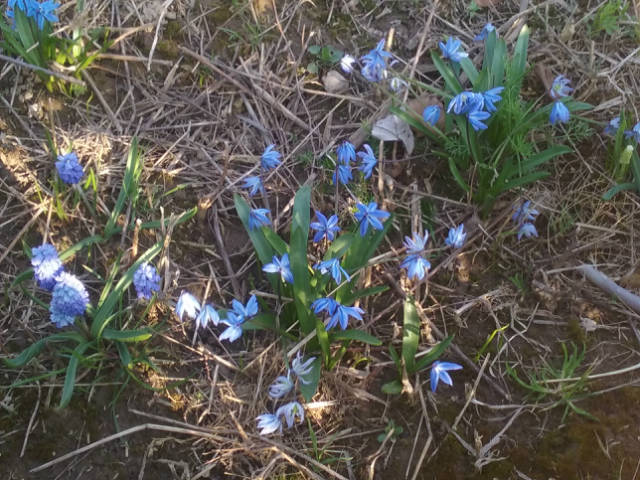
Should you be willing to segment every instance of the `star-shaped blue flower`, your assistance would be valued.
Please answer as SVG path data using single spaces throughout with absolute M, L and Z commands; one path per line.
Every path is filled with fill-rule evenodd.
M 313 363 L 317 357 L 313 356 L 304 361 L 302 357 L 300 351 L 298 351 L 295 358 L 292 361 L 291 365 L 291 369 L 299 379 L 301 383 L 307 385 L 311 383 L 311 381 L 304 378 L 307 375 L 313 370 Z
M 460 248 L 464 243 L 466 239 L 467 234 L 464 230 L 464 225 L 462 224 L 457 227 L 453 227 L 449 230 L 447 238 L 445 240 L 445 244 L 453 248 Z
M 40 30 L 44 29 L 44 24 L 45 20 L 49 22 L 57 22 L 58 18 L 54 12 L 61 4 L 49 0 L 42 2 L 35 0 L 27 0 L 26 3 L 28 16 L 34 18 Z
M 356 158 L 356 154 L 354 145 L 348 141 L 345 141 L 337 147 L 336 152 L 338 162 L 344 165 L 349 166 L 351 162 L 354 162 Z
M 254 316 L 258 313 L 258 304 L 257 299 L 255 295 L 251 295 L 245 306 L 239 301 L 235 299 L 232 300 L 232 313 L 241 318 L 241 321 L 243 321 Z
M 404 245 L 406 249 L 407 254 L 419 254 L 423 252 L 426 246 L 429 236 L 428 231 L 425 231 L 423 235 L 418 234 L 420 233 L 415 232 L 412 234 L 412 238 L 405 236 L 404 241 Z
M 421 255 L 417 254 L 411 254 L 413 255 L 408 255 L 402 263 L 400 267 L 407 269 L 407 273 L 410 280 L 416 278 L 420 280 L 423 280 L 426 274 L 431 267 L 431 263 Z
M 336 215 L 332 215 L 329 219 L 323 214 L 316 210 L 315 213 L 317 220 L 309 225 L 315 232 L 313 239 L 314 243 L 317 243 L 324 238 L 328 241 L 333 241 L 337 232 L 341 230 L 338 224 L 338 218 Z
M 360 59 L 363 66 L 361 72 L 365 79 L 371 82 L 378 82 L 385 78 L 386 66 L 386 59 L 391 58 L 391 54 L 383 49 L 385 41 L 383 39 L 378 42 L 376 47 Z
M 260 435 L 267 435 L 275 432 L 279 430 L 282 431 L 282 425 L 279 416 L 274 414 L 265 413 L 260 415 L 256 419 L 257 423 L 257 427 L 260 431 Z
M 533 222 L 536 218 L 539 213 L 539 211 L 531 207 L 531 201 L 527 200 L 521 204 L 517 204 L 513 206 L 514 212 L 512 215 L 512 221 L 518 225 L 527 222 Z
M 560 101 L 556 101 L 553 105 L 550 115 L 550 122 L 553 126 L 558 122 L 564 123 L 568 122 L 570 117 L 570 113 L 567 107 Z
M 442 380 L 446 385 L 452 386 L 453 382 L 448 372 L 462 369 L 463 367 L 457 363 L 448 362 L 434 361 L 431 368 L 430 379 L 430 383 L 431 389 L 434 393 L 440 380 Z
M 424 109 L 423 114 L 423 118 L 426 123 L 432 126 L 435 126 L 439 119 L 441 111 L 439 106 L 435 105 L 429 105 Z
M 267 171 L 276 168 L 280 163 L 281 154 L 275 150 L 275 144 L 269 144 L 265 149 L 261 157 L 261 165 L 263 169 Z
M 381 220 L 386 220 L 390 215 L 388 212 L 378 209 L 376 202 L 371 202 L 367 205 L 358 202 L 356 205 L 357 210 L 355 216 L 360 224 L 360 235 L 364 237 L 366 235 L 369 225 L 376 230 L 382 230 L 384 227 Z
M 475 131 L 484 130 L 488 128 L 486 124 L 482 123 L 491 117 L 490 113 L 479 110 L 475 110 L 477 111 L 470 112 L 466 115 L 470 124 Z
M 272 258 L 272 262 L 264 265 L 262 270 L 267 273 L 276 273 L 280 275 L 282 281 L 288 283 L 293 284 L 294 278 L 290 268 L 290 263 L 289 256 L 286 252 L 280 259 L 274 255 Z
M 334 186 L 338 182 L 344 185 L 348 184 L 353 178 L 350 165 L 341 164 L 343 163 L 338 163 L 334 171 L 332 178 Z
M 378 161 L 374 154 L 373 150 L 368 144 L 364 144 L 363 147 L 365 151 L 361 151 L 356 154 L 361 159 L 361 163 L 358 168 L 364 175 L 364 179 L 368 179 L 372 176 L 373 169 L 376 165 Z
M 325 274 L 330 272 L 332 277 L 337 284 L 341 284 L 343 275 L 346 281 L 350 281 L 351 278 L 343 267 L 342 267 L 338 258 L 334 258 L 332 259 L 320 262 L 313 267 L 315 270 L 319 270 L 321 274 Z
M 606 126 L 603 133 L 607 135 L 614 136 L 615 136 L 617 132 L 620 127 L 620 122 L 621 120 L 619 115 L 611 120 L 610 120 Z
M 468 54 L 461 49 L 461 41 L 458 39 L 450 36 L 445 43 L 439 41 L 439 46 L 442 52 L 442 57 L 446 59 L 448 58 L 453 62 L 458 63 L 464 58 L 468 57 Z
M 278 399 L 283 397 L 289 393 L 293 389 L 294 385 L 293 381 L 291 379 L 289 374 L 286 376 L 278 376 L 274 382 L 270 386 L 268 392 L 269 396 L 274 399 Z
M 312 301 L 311 308 L 315 314 L 319 314 L 321 312 L 325 311 L 329 315 L 333 315 L 336 309 L 337 303 L 333 298 L 329 297 L 321 298 Z
M 636 143 L 640 143 L 640 122 L 638 122 L 632 129 L 624 132 L 626 138 L 629 139 L 633 139 Z
M 362 315 L 364 312 L 361 308 L 357 307 L 351 307 L 342 305 L 336 301 L 334 313 L 331 316 L 325 327 L 326 330 L 329 330 L 339 324 L 341 329 L 344 330 L 348 327 L 349 318 L 352 317 L 362 321 Z
M 249 195 L 252 196 L 259 192 L 264 193 L 264 187 L 261 180 L 259 176 L 251 176 L 246 178 L 241 186 L 242 188 L 249 189 Z
M 451 113 L 452 109 L 455 114 L 466 114 L 483 109 L 484 105 L 484 98 L 482 94 L 468 91 L 464 91 L 453 97 L 447 108 L 447 113 Z
M 176 304 L 176 313 L 181 321 L 183 321 L 185 315 L 190 318 L 195 319 L 198 313 L 201 309 L 200 303 L 190 292 L 182 291 L 180 296 Z
M 209 323 L 213 323 L 214 326 L 217 326 L 220 322 L 220 318 L 218 313 L 213 306 L 209 304 L 205 304 L 200 311 L 195 320 L 195 329 L 206 327 Z
M 520 240 L 524 236 L 525 238 L 529 238 L 533 236 L 538 238 L 538 233 L 534 224 L 532 223 L 523 223 L 520 227 L 517 234 L 517 239 Z
M 229 311 L 226 318 L 222 320 L 223 325 L 224 324 L 228 326 L 222 333 L 219 338 L 220 341 L 227 340 L 232 343 L 234 342 L 242 336 L 243 331 L 241 326 L 247 318 L 236 315 L 233 311 Z
M 500 86 L 488 90 L 482 93 L 483 98 L 484 102 L 484 106 L 489 113 L 492 113 L 496 111 L 495 103 L 496 103 L 502 100 L 500 94 L 504 89 L 504 87 Z
M 275 415 L 279 418 L 284 415 L 288 428 L 292 428 L 295 422 L 296 418 L 299 418 L 299 423 L 302 423 L 304 420 L 304 409 L 302 405 L 298 402 L 294 401 L 284 405 L 278 408 Z
M 558 75 L 554 80 L 551 87 L 550 92 L 551 97 L 555 100 L 568 96 L 574 90 L 569 86 L 570 80 L 563 75 Z
M 487 23 L 483 28 L 479 34 L 474 37 L 474 41 L 484 41 L 488 36 L 490 32 L 495 31 L 495 27 L 490 23 Z M 497 31 L 496 34 L 497 36 Z
M 251 230 L 265 226 L 271 225 L 271 222 L 267 215 L 270 215 L 270 210 L 263 208 L 259 208 L 250 210 L 248 222 L 249 228 Z

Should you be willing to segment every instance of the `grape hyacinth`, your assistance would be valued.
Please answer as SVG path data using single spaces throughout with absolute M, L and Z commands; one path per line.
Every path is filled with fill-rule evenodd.
M 134 273 L 133 281 L 137 296 L 138 299 L 151 299 L 154 293 L 157 293 L 160 289 L 160 284 L 161 278 L 154 266 L 146 262 L 143 262 Z
M 45 243 L 40 246 L 32 249 L 32 253 L 31 264 L 34 270 L 34 276 L 38 285 L 42 288 L 49 291 L 53 290 L 56 283 L 56 278 L 63 270 L 62 262 L 59 258 L 56 248 L 52 244 Z
M 57 278 L 57 281 L 53 289 L 50 306 L 51 320 L 59 328 L 73 323 L 75 317 L 83 314 L 89 303 L 89 295 L 83 283 L 76 277 L 66 272 L 61 272 Z
M 58 155 L 56 164 L 55 163 L 58 174 L 60 178 L 64 183 L 72 185 L 78 183 L 84 175 L 83 169 L 79 162 L 75 152 L 71 152 L 63 155 Z

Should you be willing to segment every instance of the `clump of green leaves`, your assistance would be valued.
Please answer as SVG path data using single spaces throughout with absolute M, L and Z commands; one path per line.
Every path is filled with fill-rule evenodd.
M 314 59 L 307 65 L 307 69 L 310 73 L 317 74 L 321 69 L 334 66 L 343 56 L 345 52 L 328 45 L 323 46 L 317 45 L 310 45 L 307 50 Z
M 602 5 L 596 12 L 591 28 L 592 34 L 595 35 L 604 32 L 610 36 L 620 30 L 620 22 L 625 19 L 628 6 L 628 2 L 621 0 L 609 0 Z

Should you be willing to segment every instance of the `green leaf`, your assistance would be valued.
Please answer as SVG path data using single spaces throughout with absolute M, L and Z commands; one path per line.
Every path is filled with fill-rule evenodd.
M 356 237 L 353 233 L 345 233 L 334 240 L 328 248 L 324 256 L 324 260 L 328 260 L 334 258 L 338 258 L 342 256 L 350 247 Z
M 379 339 L 374 336 L 367 333 L 361 330 L 353 329 L 349 329 L 347 330 L 340 330 L 334 331 L 330 333 L 330 338 L 333 340 L 342 340 L 357 341 L 371 345 L 378 346 L 382 345 L 382 343 Z
M 329 366 L 331 357 L 330 344 L 329 336 L 324 324 L 321 320 L 316 318 L 315 320 L 316 336 L 317 339 L 323 354 L 323 363 Z
M 308 240 L 308 238 L 310 223 L 310 205 L 311 187 L 307 185 L 300 188 L 296 193 L 294 200 L 293 212 L 291 230 L 293 232 L 297 228 L 301 230 L 304 234 L 305 244 Z
M 45 346 L 51 343 L 60 343 L 70 341 L 74 341 L 78 343 L 84 342 L 85 340 L 78 332 L 63 332 L 62 333 L 54 334 L 39 340 L 34 343 L 21 352 L 20 354 L 13 358 L 2 358 L 3 362 L 10 368 L 19 368 L 27 364 L 31 359 L 40 354 Z
M 403 329 L 402 348 L 402 356 L 403 362 L 408 373 L 415 373 L 415 356 L 418 347 L 420 336 L 420 329 L 421 323 L 414 300 L 408 297 L 404 303 Z
M 524 25 L 519 34 L 514 51 L 512 63 L 513 71 L 515 77 L 520 79 L 519 85 L 524 77 L 526 67 L 529 36 L 529 29 L 527 25 Z
M 465 192 L 469 192 L 470 188 L 467 184 L 459 170 L 455 162 L 455 160 L 452 156 L 448 156 L 448 162 L 449 168 L 456 182 Z
M 312 296 L 307 255 L 307 244 L 306 233 L 301 232 L 300 228 L 294 228 L 291 235 L 290 256 L 291 271 L 294 277 L 293 288 L 293 294 L 296 310 L 302 331 L 306 334 L 310 333 L 315 327 L 309 308 L 312 300 Z
M 342 295 L 341 300 L 346 304 L 350 304 L 354 303 L 358 299 L 363 298 L 381 293 L 386 291 L 390 288 L 385 285 L 376 286 L 370 287 L 352 292 L 347 292 L 346 294 Z
M 472 84 L 475 87 L 477 83 L 479 75 L 477 70 L 470 59 L 467 57 L 460 60 L 460 65 Z
M 132 358 L 128 348 L 126 344 L 122 342 L 115 342 L 122 365 L 128 370 L 132 368 L 133 364 Z
M 102 334 L 102 338 L 109 340 L 121 342 L 130 342 L 132 343 L 144 341 L 150 338 L 153 333 L 151 329 L 147 328 L 132 330 L 118 330 L 110 328 L 105 328 Z
M 250 208 L 244 199 L 236 193 L 234 197 L 235 208 L 251 240 L 257 255 L 261 263 L 266 264 L 271 262 L 274 250 L 266 239 L 262 229 L 257 229 L 251 230 L 248 224 Z
M 425 368 L 439 358 L 450 345 L 455 335 L 451 335 L 439 343 L 433 348 L 424 356 L 419 358 L 415 365 L 415 373 Z
M 401 393 L 403 387 L 401 382 L 397 379 L 396 379 L 392 381 L 384 384 L 381 389 L 383 393 L 391 395 L 397 395 Z
M 284 240 L 271 229 L 266 227 L 262 229 L 262 232 L 267 241 L 276 252 L 280 256 L 289 252 L 289 247 Z
M 402 375 L 402 362 L 400 356 L 396 350 L 393 346 L 394 345 L 389 345 L 389 349 L 390 355 L 396 366 L 400 375 Z
M 629 190 L 633 190 L 637 188 L 635 183 L 631 182 L 627 182 L 629 183 L 624 183 L 616 185 L 612 187 L 603 194 L 602 199 L 606 201 L 611 200 L 614 196 L 623 191 Z
M 105 237 L 108 238 L 112 235 L 117 232 L 116 225 L 118 218 L 122 212 L 128 199 L 131 206 L 134 207 L 137 201 L 139 190 L 139 181 L 143 166 L 140 153 L 138 147 L 137 137 L 133 137 L 127 158 L 123 183 L 114 207 L 105 227 Z
M 440 56 L 436 51 L 432 51 L 431 56 L 432 60 L 438 71 L 442 76 L 445 82 L 446 86 L 454 95 L 460 93 L 463 89 L 454 73 L 442 60 Z
M 276 330 L 276 319 L 274 315 L 269 313 L 259 313 L 259 314 L 246 321 L 242 325 L 242 330 Z
M 506 42 L 502 39 L 496 40 L 496 46 L 490 69 L 490 75 L 488 88 L 500 86 L 504 85 L 504 76 L 506 53 Z M 489 34 L 495 34 L 495 30 Z
M 313 55 L 317 55 L 319 54 L 321 50 L 321 46 L 317 45 L 310 45 L 307 50 L 310 53 Z
M 79 362 L 82 357 L 84 352 L 91 346 L 91 343 L 86 342 L 79 345 L 74 349 L 70 358 L 66 371 L 65 379 L 61 396 L 59 407 L 63 408 L 67 406 L 72 397 L 75 384 L 76 373 Z
M 317 390 L 318 383 L 320 378 L 321 367 L 321 363 L 320 358 L 317 357 L 312 363 L 312 369 L 310 373 L 304 377 L 308 384 L 305 384 L 301 382 L 299 384 L 301 393 L 306 402 L 310 402 L 315 394 Z

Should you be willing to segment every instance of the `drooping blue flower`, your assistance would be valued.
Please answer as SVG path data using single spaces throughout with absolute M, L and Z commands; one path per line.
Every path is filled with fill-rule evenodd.
M 27 8 L 25 2 L 25 0 L 8 0 L 8 9 L 13 9 L 18 8 L 26 12 Z
M 406 249 L 407 254 L 421 254 L 424 250 L 426 246 L 429 236 L 429 232 L 425 231 L 423 235 L 421 235 L 417 232 L 413 232 L 412 238 L 405 236 L 404 241 L 404 245 Z
M 474 111 L 482 110 L 484 106 L 484 98 L 482 94 L 469 91 L 463 91 L 452 98 L 447 108 L 447 113 L 451 113 L 452 109 L 455 114 L 467 114 Z
M 267 215 L 271 212 L 265 208 L 258 208 L 250 210 L 248 222 L 249 228 L 251 230 L 265 226 L 271 225 L 271 222 Z
M 624 132 L 625 137 L 628 139 L 633 139 L 636 143 L 640 143 L 640 122 L 638 122 L 632 129 Z
M 54 246 L 45 242 L 41 246 L 33 248 L 31 252 L 32 253 L 31 264 L 34 270 L 34 276 L 39 286 L 44 289 L 50 291 L 55 287 L 57 277 L 63 270 L 62 263 Z
M 341 284 L 343 275 L 345 277 L 346 281 L 350 281 L 351 278 L 343 267 L 342 267 L 338 258 L 334 258 L 329 260 L 328 260 L 317 263 L 313 268 L 320 271 L 323 275 L 330 272 L 332 277 L 337 284 Z
M 408 85 L 407 81 L 396 76 L 391 79 L 389 83 L 390 88 L 393 92 L 397 93 L 404 89 L 408 87 Z
M 445 240 L 446 245 L 456 249 L 462 247 L 466 239 L 467 234 L 464 230 L 464 225 L 462 224 L 457 227 L 453 227 L 449 230 L 447 238 Z
M 484 41 L 488 36 L 490 32 L 495 31 L 495 27 L 490 23 L 487 23 L 483 28 L 479 34 L 478 34 L 474 37 L 474 41 Z M 497 31 L 496 34 L 497 36 Z
M 290 268 L 290 263 L 289 256 L 286 252 L 280 259 L 274 255 L 272 258 L 272 262 L 264 265 L 262 270 L 267 273 L 276 273 L 280 275 L 282 281 L 284 282 L 293 284 L 294 278 Z
M 251 176 L 246 178 L 241 186 L 242 188 L 249 189 L 249 195 L 252 196 L 259 192 L 264 193 L 264 187 L 261 180 L 259 176 Z
M 337 147 L 336 152 L 338 162 L 344 165 L 349 166 L 351 162 L 354 162 L 356 158 L 356 154 L 354 145 L 348 141 L 345 141 Z
M 289 393 L 293 388 L 294 384 L 290 377 L 289 373 L 287 376 L 278 376 L 274 382 L 269 386 L 268 392 L 269 396 L 274 399 L 278 399 L 283 397 Z
M 49 22 L 58 22 L 58 17 L 53 12 L 61 5 L 50 0 L 40 2 L 36 0 L 26 0 L 25 3 L 27 7 L 27 15 L 35 20 L 40 30 L 43 30 L 45 20 Z
M 573 90 L 570 86 L 569 88 L 570 80 L 563 75 L 558 75 L 554 80 L 551 87 L 550 92 L 551 97 L 555 100 L 559 100 L 560 98 L 568 96 Z
M 368 179 L 372 176 L 373 169 L 377 164 L 378 161 L 374 154 L 373 150 L 368 144 L 364 144 L 363 147 L 365 151 L 359 151 L 357 155 L 361 160 L 361 164 L 357 167 L 364 175 L 364 179 Z
M 258 422 L 257 427 L 260 431 L 260 435 L 267 435 L 275 432 L 279 430 L 282 431 L 282 425 L 280 419 L 278 415 L 266 413 L 267 414 L 262 414 L 255 418 Z
M 201 309 L 195 320 L 195 327 L 197 331 L 197 329 L 206 327 L 209 323 L 213 323 L 214 326 L 217 326 L 220 322 L 220 318 L 218 313 L 213 306 L 207 303 Z
M 513 208 L 514 212 L 512 215 L 512 221 L 518 225 L 520 225 L 526 222 L 534 222 L 539 212 L 539 211 L 531 207 L 531 201 L 527 200 L 521 204 L 515 204 Z
M 57 281 L 53 289 L 50 306 L 51 318 L 54 323 L 59 323 L 62 316 L 75 317 L 83 314 L 88 306 L 89 300 L 88 292 L 83 284 L 77 277 L 65 272 L 61 272 L 57 277 Z
M 280 163 L 281 154 L 275 150 L 275 144 L 269 144 L 265 149 L 261 156 L 261 165 L 263 169 L 267 171 L 276 168 Z
M 452 386 L 453 382 L 448 372 L 462 369 L 463 367 L 457 363 L 436 361 L 432 365 L 430 375 L 430 383 L 431 389 L 434 393 L 440 380 L 442 380 L 446 385 Z
M 332 178 L 334 186 L 338 182 L 346 186 L 353 178 L 351 170 L 351 166 L 345 165 L 341 163 L 338 163 L 334 171 Z
M 154 293 L 158 292 L 160 289 L 160 283 L 161 279 L 155 267 L 147 262 L 143 262 L 134 273 L 133 281 L 137 296 L 138 299 L 151 299 Z
M 615 136 L 617 132 L 620 127 L 620 120 L 621 122 L 620 116 L 618 116 L 609 121 L 609 122 L 606 126 L 603 133 L 607 135 Z
M 387 219 L 390 215 L 388 212 L 378 209 L 376 202 L 371 202 L 367 205 L 358 202 L 356 205 L 357 210 L 355 216 L 360 224 L 360 235 L 364 237 L 366 235 L 369 225 L 376 230 L 382 230 L 384 227 L 381 221 Z
M 567 107 L 560 101 L 556 101 L 553 105 L 550 115 L 550 122 L 553 126 L 558 122 L 564 123 L 568 122 L 570 117 L 570 113 Z
M 299 402 L 295 401 L 286 404 L 278 408 L 275 415 L 279 418 L 284 415 L 288 428 L 292 428 L 295 423 L 296 418 L 299 418 L 299 423 L 302 423 L 304 420 L 304 408 Z
M 527 238 L 529 238 L 533 236 L 538 237 L 538 233 L 534 224 L 532 223 L 523 223 L 520 227 L 517 234 L 517 239 L 520 240 L 523 236 Z
M 484 130 L 488 128 L 486 124 L 483 122 L 490 118 L 491 114 L 485 111 L 477 110 L 468 113 L 467 117 L 470 124 L 475 131 Z
M 298 351 L 295 358 L 292 361 L 291 365 L 291 369 L 299 379 L 301 383 L 307 385 L 312 382 L 307 380 L 304 377 L 310 373 L 313 369 L 313 363 L 317 357 L 310 357 L 304 362 L 300 351 Z
M 340 63 L 340 67 L 344 73 L 350 74 L 352 73 L 354 69 L 354 65 L 356 64 L 356 60 L 353 56 L 346 54 L 341 58 Z
M 324 311 L 329 315 L 333 315 L 336 309 L 337 303 L 333 298 L 329 297 L 320 298 L 313 301 L 311 305 L 312 309 L 316 315 Z
M 393 55 L 383 49 L 385 41 L 381 39 L 375 48 L 361 58 L 362 67 L 361 72 L 365 79 L 371 82 L 379 82 L 384 78 L 387 66 L 385 60 Z
M 348 327 L 349 318 L 352 317 L 362 321 L 362 315 L 365 311 L 358 307 L 341 305 L 339 302 L 335 301 L 335 309 L 325 327 L 327 331 L 339 324 L 341 329 L 344 330 Z
M 430 126 L 435 126 L 438 121 L 440 117 L 441 110 L 439 106 L 435 105 L 429 105 L 424 109 L 423 114 L 423 118 L 426 123 L 432 125 Z
M 484 102 L 484 106 L 489 113 L 492 113 L 496 111 L 495 103 L 496 103 L 502 100 L 502 98 L 500 95 L 504 89 L 503 85 L 488 90 L 482 93 L 483 98 Z
M 431 267 L 430 262 L 421 255 L 417 254 L 413 254 L 407 256 L 403 262 L 401 263 L 401 267 L 407 269 L 407 273 L 410 280 L 416 278 L 420 280 L 424 279 L 426 273 Z
M 333 215 L 328 219 L 320 212 L 316 210 L 315 212 L 317 221 L 311 223 L 310 228 L 316 231 L 313 238 L 314 243 L 317 243 L 324 238 L 328 241 L 333 241 L 337 232 L 341 230 L 338 224 L 338 216 Z
M 60 178 L 64 183 L 71 184 L 77 184 L 84 175 L 83 169 L 79 162 L 75 152 L 71 152 L 63 155 L 58 155 L 57 160 L 55 163 L 58 174 Z
M 227 340 L 232 343 L 242 336 L 243 331 L 241 326 L 247 318 L 237 315 L 233 311 L 228 311 L 225 319 L 220 321 L 224 324 L 228 326 L 222 333 L 219 338 L 220 341 Z
M 201 309 L 200 302 L 190 293 L 186 291 L 182 291 L 177 301 L 175 310 L 177 315 L 182 322 L 185 315 L 189 318 L 195 319 L 198 313 Z
M 461 41 L 458 39 L 450 36 L 445 43 L 439 41 L 439 47 L 442 53 L 442 58 L 449 59 L 453 62 L 458 63 L 464 58 L 468 57 L 468 54 L 461 49 Z
M 258 313 L 258 304 L 257 299 L 255 295 L 251 295 L 245 306 L 244 304 L 235 299 L 232 300 L 232 312 L 243 321 L 250 318 L 254 316 Z

